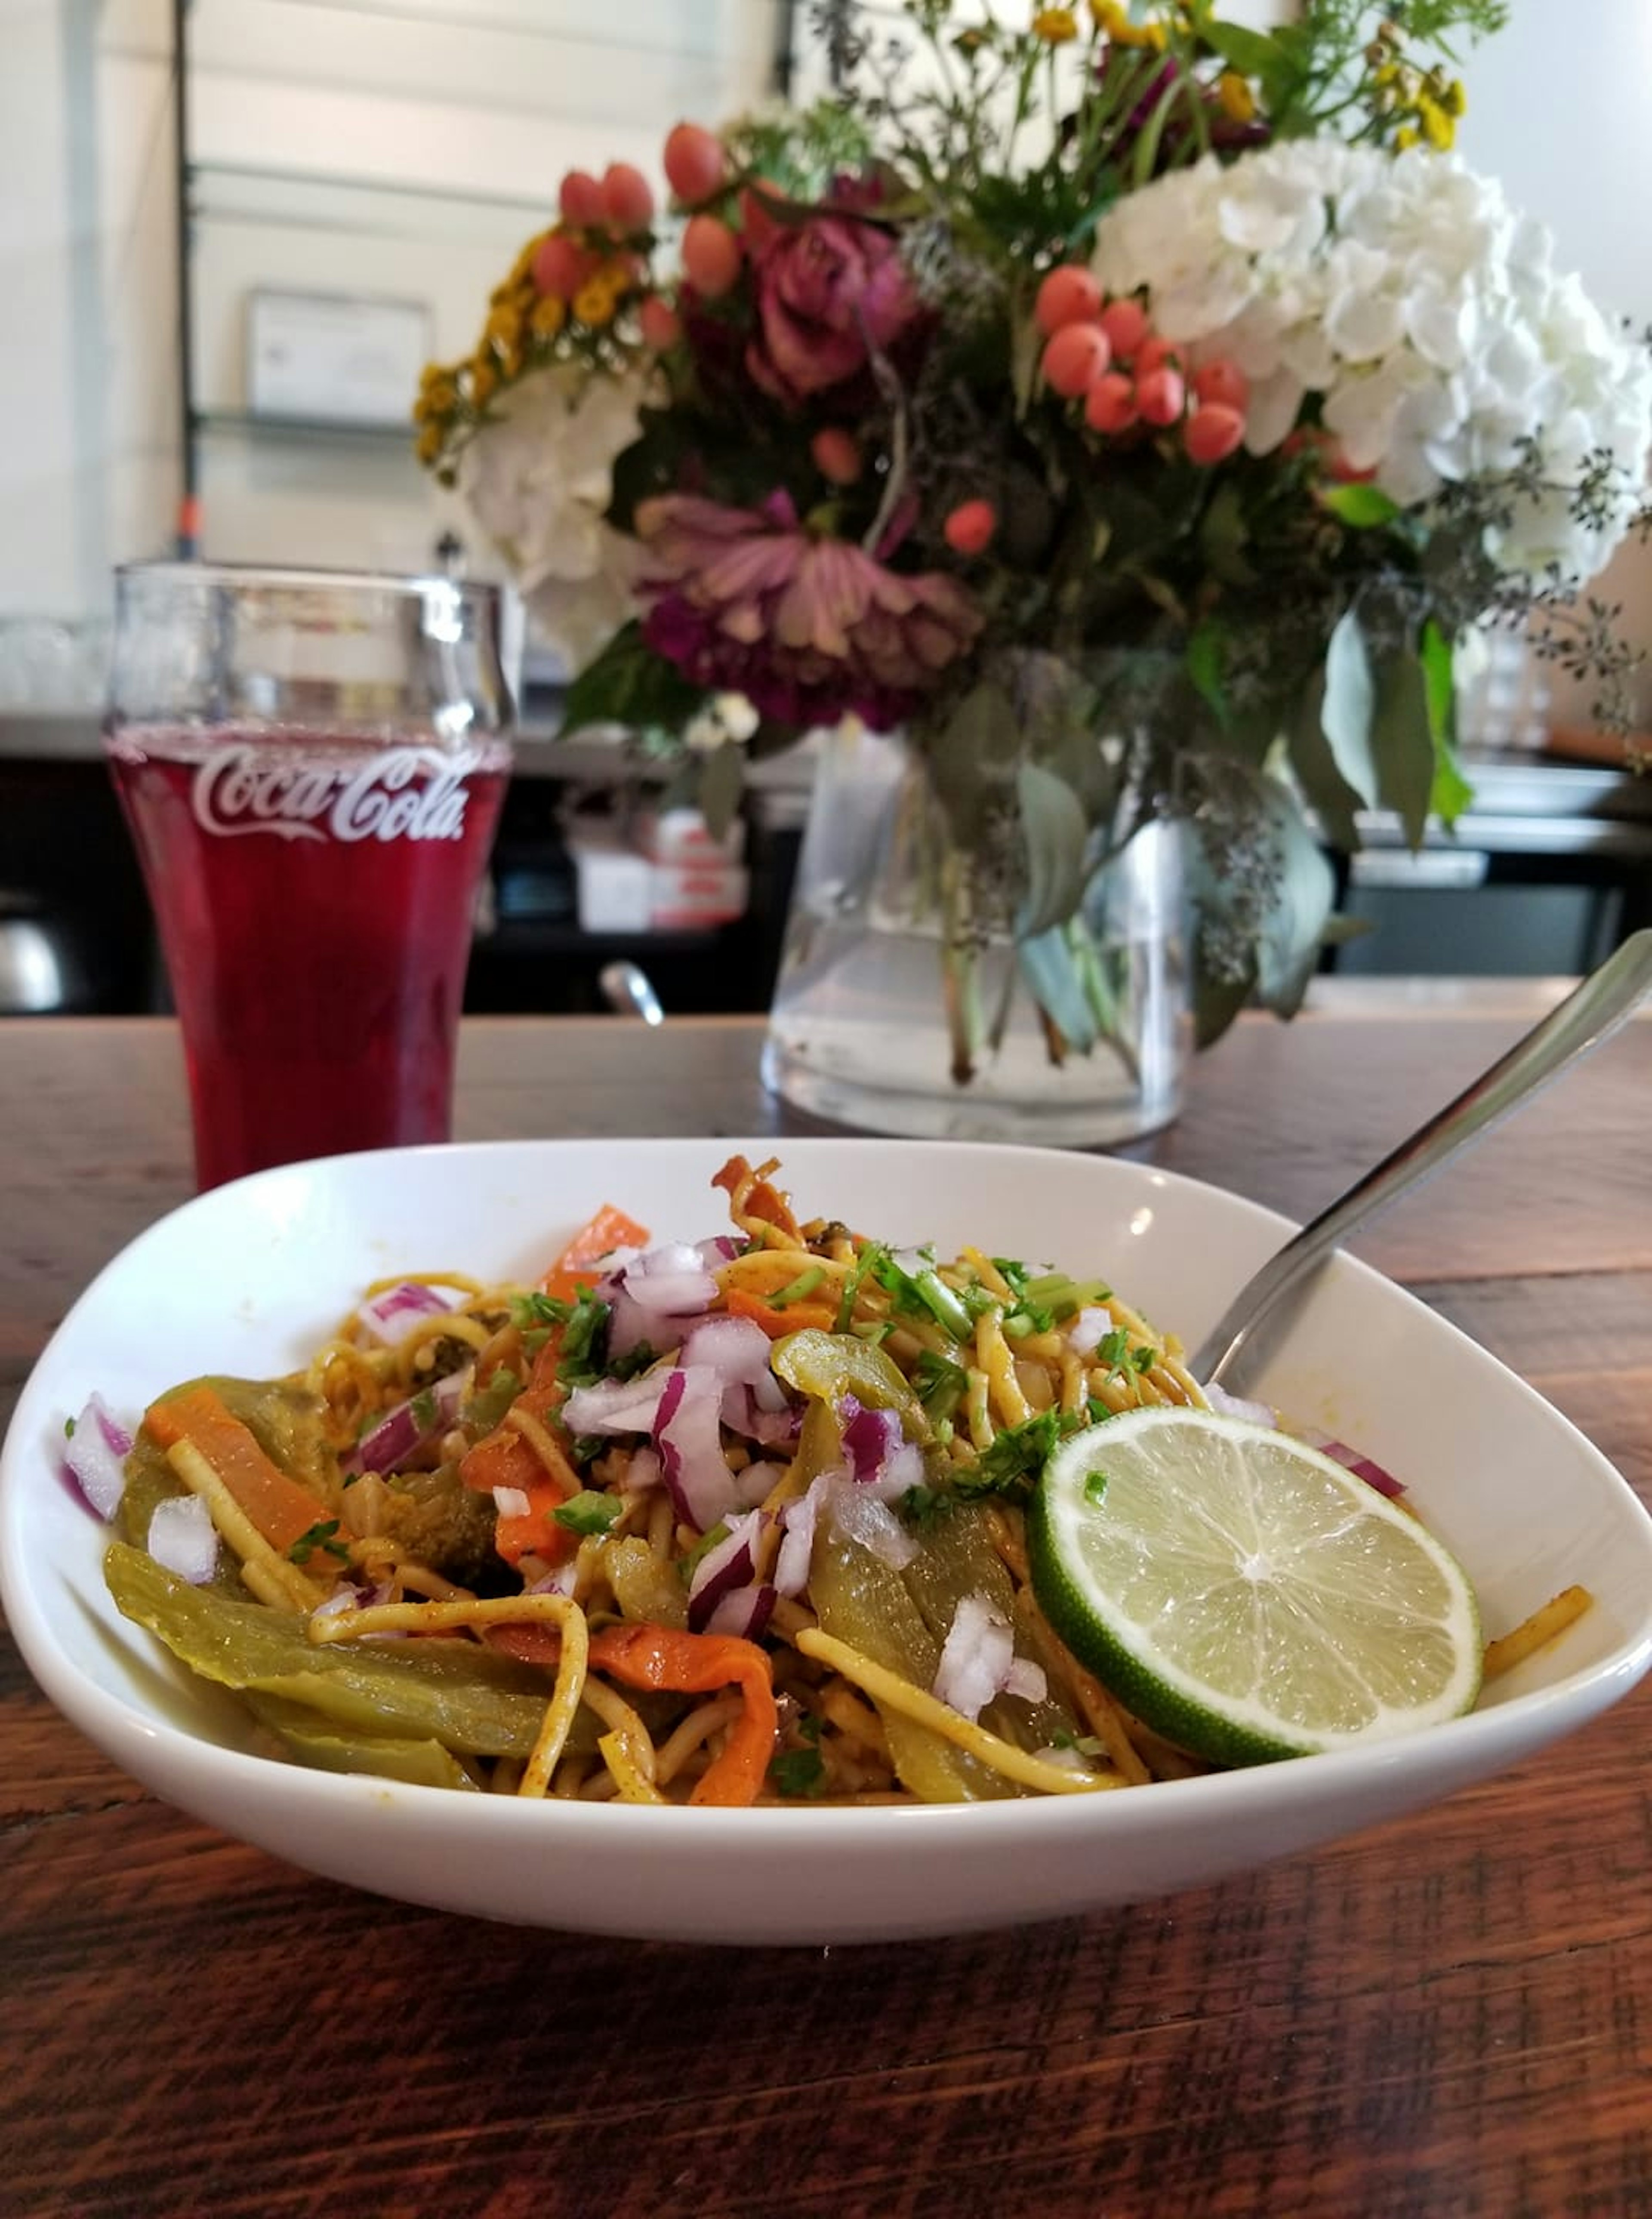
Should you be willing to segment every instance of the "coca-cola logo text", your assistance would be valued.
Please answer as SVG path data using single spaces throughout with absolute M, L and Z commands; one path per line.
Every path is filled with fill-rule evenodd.
M 267 831 L 286 839 L 326 841 L 457 840 L 463 836 L 466 801 L 464 781 L 477 763 L 475 755 L 453 756 L 420 749 L 393 749 L 340 768 L 238 746 L 218 750 L 200 763 L 191 788 L 191 811 L 202 830 L 222 836 Z

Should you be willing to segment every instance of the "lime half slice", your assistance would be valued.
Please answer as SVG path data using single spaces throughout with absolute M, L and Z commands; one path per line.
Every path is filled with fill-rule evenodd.
M 1028 1518 L 1034 1593 L 1072 1652 L 1151 1728 L 1197 1755 L 1229 1765 L 1327 1751 L 1417 1730 L 1468 1711 L 1480 1690 L 1483 1648 L 1475 1593 L 1460 1566 L 1432 1533 L 1330 1458 L 1260 1425 L 1196 1409 L 1153 1407 L 1124 1414 L 1066 1440 L 1047 1464 Z

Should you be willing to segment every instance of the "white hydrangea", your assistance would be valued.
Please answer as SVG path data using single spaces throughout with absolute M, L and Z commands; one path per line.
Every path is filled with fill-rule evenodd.
M 1511 208 L 1498 184 L 1425 147 L 1394 155 L 1332 140 L 1301 140 L 1251 151 L 1225 166 L 1211 157 L 1121 199 L 1098 228 L 1094 273 L 1109 294 L 1146 290 L 1156 328 L 1197 362 L 1224 355 L 1237 362 L 1252 384 L 1245 444 L 1257 454 L 1275 449 L 1297 423 L 1311 395 L 1349 463 L 1405 506 L 1424 503 L 1444 484 L 1506 471 L 1518 460 L 1523 438 L 1538 440 L 1552 494 L 1526 504 L 1494 556 L 1507 570 L 1539 572 L 1553 565 L 1572 581 L 1594 575 L 1621 538 L 1635 505 L 1628 489 L 1612 513 L 1588 525 L 1574 516 L 1569 494 L 1590 455 L 1605 448 L 1638 487 L 1652 437 L 1652 371 L 1644 350 L 1611 329 L 1574 277 L 1555 271 L 1549 233 Z
M 649 395 L 644 378 L 594 374 L 575 365 L 556 365 L 529 374 L 503 396 L 496 416 L 464 448 L 459 467 L 458 486 L 471 511 L 507 563 L 542 635 L 573 670 L 587 662 L 636 609 L 630 589 L 637 559 L 637 543 L 605 522 L 614 461 L 639 436 L 639 408 Z

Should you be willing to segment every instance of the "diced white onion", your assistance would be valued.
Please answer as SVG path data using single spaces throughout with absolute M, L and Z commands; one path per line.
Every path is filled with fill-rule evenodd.
M 218 1536 L 205 1501 L 192 1494 L 159 1501 L 152 1515 L 146 1545 L 152 1558 L 189 1584 L 199 1586 L 210 1580 L 217 1564 Z

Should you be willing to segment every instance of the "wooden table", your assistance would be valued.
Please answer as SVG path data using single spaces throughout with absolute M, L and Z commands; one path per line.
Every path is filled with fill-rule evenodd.
M 1095 1918 L 951 1942 L 761 1954 L 629 1945 L 469 1923 L 316 1880 L 185 1819 L 114 1770 L 49 1709 L 8 1643 L 0 1652 L 0 2212 L 387 2219 L 657 2215 L 1484 2215 L 1492 2219 L 1652 2212 L 1652 1705 L 1643 1690 L 1563 1748 L 1434 1810 L 1222 1886 Z M 1652 1022 L 1640 1022 L 1360 1244 L 1551 1397 L 1652 1495 Z M 1334 992 L 1289 1029 L 1250 1018 L 1196 1069 L 1183 1120 L 1138 1153 L 1301 1215 L 1314 1210 L 1515 1037 L 1541 990 L 1427 990 L 1410 1003 L 1383 988 Z M 124 1241 L 188 1193 L 187 1134 L 174 1035 L 159 1021 L 0 1024 L 0 1415 L 77 1288 Z M 654 1035 L 619 1020 L 474 1022 L 463 1047 L 460 1135 L 801 1130 L 760 1088 L 755 1023 L 682 1021 Z

